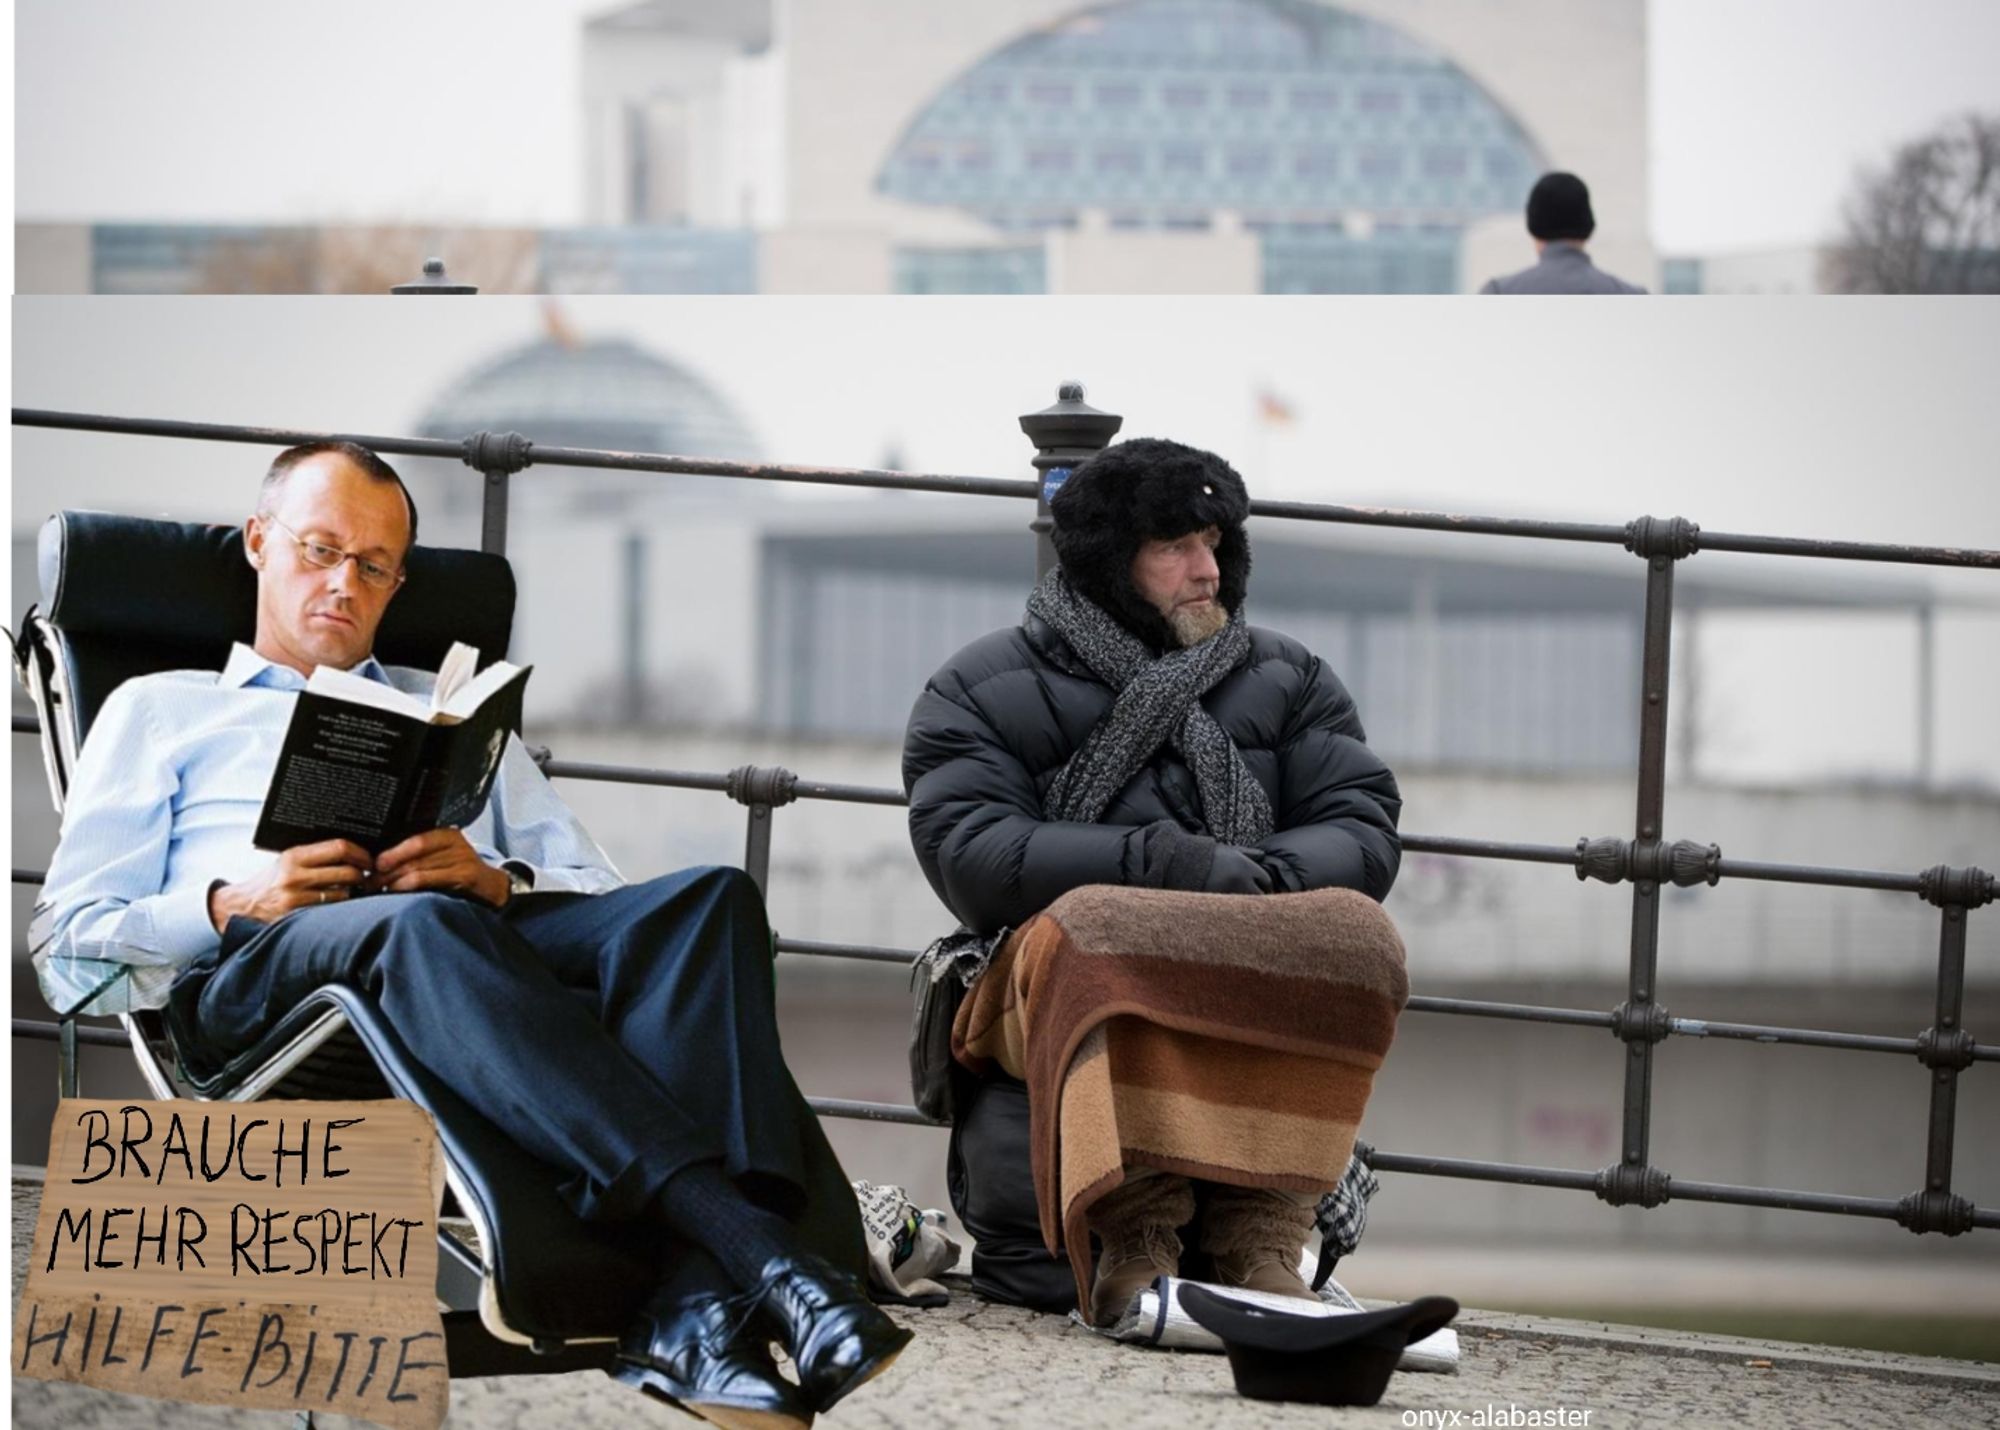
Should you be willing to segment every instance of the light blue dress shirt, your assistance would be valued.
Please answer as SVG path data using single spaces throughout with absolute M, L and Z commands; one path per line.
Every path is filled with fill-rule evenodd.
M 66 802 L 62 833 L 30 925 L 29 940 L 43 994 L 57 1012 L 109 1013 L 165 1005 L 167 990 L 182 967 L 220 942 L 207 910 L 209 889 L 216 881 L 235 882 L 261 871 L 277 857 L 251 841 L 304 676 L 237 643 L 223 671 L 172 671 L 129 680 L 108 697 L 81 750 Z M 621 886 L 623 879 L 534 764 L 518 737 L 510 737 L 486 808 L 463 832 L 484 861 L 526 866 L 538 891 L 600 892 Z M 383 666 L 371 656 L 353 672 L 427 698 L 434 674 Z

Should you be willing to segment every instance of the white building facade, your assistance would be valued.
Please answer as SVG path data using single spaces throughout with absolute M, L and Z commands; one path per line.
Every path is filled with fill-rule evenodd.
M 920 0 L 773 0 L 767 5 L 723 6 L 648 0 L 590 23 L 583 43 L 592 223 L 757 228 L 760 289 L 770 292 L 1013 291 L 1463 291 L 1531 259 L 1520 212 L 1534 177 L 1549 168 L 1573 169 L 1592 183 L 1603 265 L 1653 284 L 1647 205 L 1646 32 L 1643 0 L 1135 0 L 1085 7 L 1072 0 L 1000 0 L 976 6 L 940 6 Z

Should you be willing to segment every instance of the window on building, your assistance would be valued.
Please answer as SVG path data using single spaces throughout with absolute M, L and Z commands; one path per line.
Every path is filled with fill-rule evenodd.
M 1424 149 L 1422 159 L 1422 173 L 1426 179 L 1457 179 L 1465 177 L 1468 167 L 1466 151 L 1460 146 L 1433 146 Z
M 1232 148 L 1226 152 L 1225 166 L 1228 176 L 1239 179 L 1262 177 L 1271 171 L 1274 156 L 1269 148 L 1262 146 L 1244 146 Z
M 1044 249 L 1039 241 L 1023 246 L 956 248 L 902 248 L 894 256 L 895 291 L 902 293 L 971 293 L 1030 294 L 1046 292 Z
M 1391 180 L 1400 178 L 1403 172 L 1403 152 L 1398 148 L 1378 144 L 1363 146 L 1359 152 L 1357 168 L 1363 178 L 1373 180 Z
M 1339 173 L 1339 151 L 1331 146 L 1311 146 L 1296 151 L 1293 157 L 1293 172 L 1296 176 L 1306 178 L 1331 178 Z

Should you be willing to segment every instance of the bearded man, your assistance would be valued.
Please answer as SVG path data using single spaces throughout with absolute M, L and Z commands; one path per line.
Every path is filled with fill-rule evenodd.
M 952 1055 L 971 1072 L 1025 1082 L 1035 1203 L 1047 1250 L 1066 1246 L 1078 1298 L 1098 1325 L 1114 1323 L 1154 1277 L 1193 1271 L 1222 1284 L 1308 1298 L 1298 1267 L 1317 1201 L 1342 1178 L 1369 1090 L 1407 995 L 1401 942 L 1379 906 L 1399 867 L 1397 783 L 1367 743 L 1353 701 L 1330 669 L 1293 639 L 1246 624 L 1248 498 L 1241 478 L 1218 456 L 1169 441 L 1141 438 L 1112 446 L 1077 469 L 1051 500 L 1058 567 L 1035 589 L 1021 626 L 988 635 L 959 652 L 927 683 L 908 724 L 903 770 L 915 851 L 933 887 L 964 927 L 937 947 L 972 972 L 953 1030 Z

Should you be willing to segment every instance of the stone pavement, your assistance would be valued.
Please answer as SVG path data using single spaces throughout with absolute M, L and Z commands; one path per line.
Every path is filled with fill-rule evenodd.
M 1115 1346 L 1055 1318 L 979 1302 L 960 1286 L 949 1308 L 892 1313 L 920 1330 L 917 1340 L 888 1374 L 849 1397 L 826 1421 L 845 1430 L 900 1427 L 1054 1426 L 1072 1430 L 1151 1424 L 1171 1430 L 1247 1430 L 1251 1427 L 1583 1424 L 1592 1427 L 1659 1426 L 2000 1427 L 2000 1366 L 1467 1311 L 1458 1322 L 1464 1361 L 1455 1375 L 1398 1374 L 1378 1407 L 1342 1410 L 1261 1404 L 1237 1398 L 1223 1357 Z M 483 1430 L 550 1430 L 599 1426 L 672 1427 L 697 1423 L 591 1372 L 453 1383 L 449 1426 Z M 288 1430 L 290 1417 L 269 1411 L 224 1411 L 18 1378 L 12 1390 L 13 1425 L 28 1430 Z M 18 1295 L 40 1187 L 17 1178 L 13 1187 L 14 1285 Z M 329 1430 L 363 1423 L 325 1416 Z

